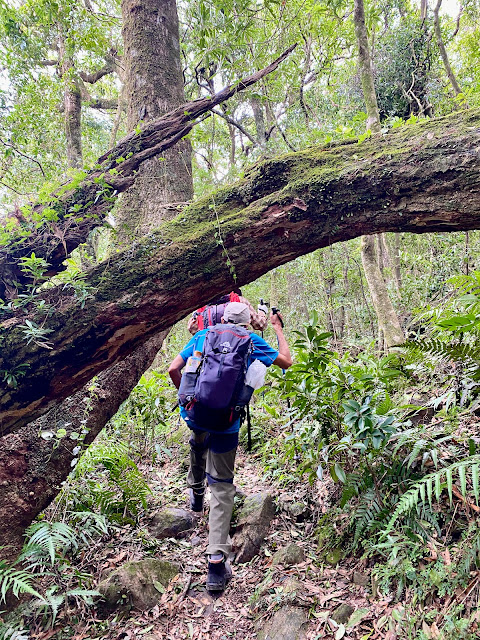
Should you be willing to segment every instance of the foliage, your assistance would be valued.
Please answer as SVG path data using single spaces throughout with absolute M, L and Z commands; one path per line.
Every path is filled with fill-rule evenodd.
M 146 503 L 150 490 L 146 481 L 129 454 L 129 446 L 123 442 L 106 442 L 92 445 L 82 457 L 76 467 L 75 472 L 76 478 L 82 480 L 84 487 L 73 496 L 68 496 L 78 512 L 82 510 L 93 511 L 98 508 L 100 512 L 113 522 L 128 522 L 137 517 L 141 509 L 146 509 Z M 98 478 L 98 467 L 103 467 L 106 473 L 103 479 Z

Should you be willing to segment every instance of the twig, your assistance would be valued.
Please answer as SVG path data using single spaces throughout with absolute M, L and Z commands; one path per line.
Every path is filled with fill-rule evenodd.
M 463 501 L 466 506 L 470 508 L 474 511 L 478 513 L 480 512 L 480 507 L 477 506 L 464 497 L 462 494 L 454 484 L 452 487 L 452 493 L 458 498 Z

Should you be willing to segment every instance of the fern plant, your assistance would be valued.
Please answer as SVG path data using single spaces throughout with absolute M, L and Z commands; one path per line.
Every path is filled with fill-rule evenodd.
M 391 517 L 385 530 L 385 534 L 390 533 L 399 519 L 414 509 L 428 505 L 432 508 L 433 498 L 439 503 L 443 488 L 447 488 L 450 504 L 453 502 L 453 489 L 454 477 L 458 477 L 462 497 L 467 501 L 471 494 L 467 489 L 467 474 L 471 481 L 472 490 L 477 506 L 480 493 L 480 455 L 474 455 L 426 476 L 414 483 L 401 497 Z
M 41 598 L 40 594 L 36 590 L 33 586 L 34 576 L 26 570 L 14 567 L 17 563 L 13 565 L 8 565 L 4 560 L 0 560 L 0 603 L 5 603 L 7 594 L 11 591 L 14 596 L 18 598 L 19 594 L 26 593 Z
M 41 521 L 33 523 L 26 529 L 27 541 L 19 558 L 20 561 L 25 561 L 31 569 L 39 567 L 53 566 L 59 555 L 63 556 L 67 551 L 71 550 L 76 551 L 78 547 L 78 537 L 74 528 L 67 524 L 62 522 L 56 522 Z
M 0 621 L 0 640 L 29 640 L 30 637 L 28 629 L 10 624 L 4 623 L 3 625 Z
M 82 496 L 78 496 L 78 507 L 89 510 L 98 507 L 101 513 L 114 521 L 120 522 L 136 517 L 142 507 L 146 509 L 148 496 L 151 492 L 145 479 L 130 456 L 127 444 L 122 442 L 116 443 L 108 442 L 95 444 L 89 448 L 77 465 L 75 473 L 76 478 L 86 483 L 88 489 Z M 102 466 L 106 472 L 106 477 L 98 481 L 98 470 Z

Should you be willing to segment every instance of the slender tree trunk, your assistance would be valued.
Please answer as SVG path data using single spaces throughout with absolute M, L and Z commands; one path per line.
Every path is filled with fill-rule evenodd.
M 389 297 L 387 288 L 375 257 L 375 239 L 371 236 L 362 237 L 361 250 L 362 262 L 374 306 L 376 311 L 379 324 L 387 347 L 405 342 L 399 321 Z M 365 103 L 367 111 L 367 120 L 366 127 L 374 133 L 380 133 L 381 129 L 379 112 L 374 84 L 374 80 L 365 21 L 364 5 L 363 0 L 355 0 L 354 7 L 354 22 L 359 54 L 359 66 Z
M 394 250 L 393 254 L 394 270 L 394 278 L 395 284 L 397 291 L 397 293 L 400 297 L 401 293 L 402 284 L 401 271 L 400 246 L 401 240 L 401 233 L 394 233 Z
M 373 73 L 369 47 L 368 42 L 368 36 L 365 21 L 364 5 L 363 0 L 355 0 L 354 5 L 354 19 L 355 31 L 358 47 L 358 56 L 359 68 L 364 98 L 366 106 L 367 116 L 366 129 L 372 131 L 372 133 L 379 133 L 381 129 L 380 118 L 375 90 Z
M 449 80 L 452 86 L 456 97 L 462 92 L 449 61 L 448 56 L 441 32 L 439 12 L 442 2 L 442 0 L 438 0 L 434 10 L 434 28 L 437 42 L 442 60 Z
M 183 73 L 181 68 L 178 18 L 175 0 L 122 0 L 125 76 L 124 94 L 127 104 L 127 125 L 130 132 L 140 123 L 153 120 L 169 112 L 185 102 Z M 173 148 L 164 152 L 161 157 L 152 158 L 142 164 L 134 186 L 123 196 L 121 208 L 117 215 L 120 238 L 126 242 L 145 233 L 165 220 L 174 216 L 193 195 L 193 187 L 191 165 L 191 144 L 184 139 Z
M 428 4 L 428 0 L 421 0 L 420 5 L 420 16 L 422 20 L 426 20 L 425 19 L 427 15 Z
M 375 245 L 374 236 L 362 236 L 362 252 L 361 250 L 362 261 L 374 307 L 377 315 L 380 330 L 383 331 L 383 335 L 387 349 L 388 348 L 404 343 L 404 335 L 396 313 L 390 300 L 386 286 L 378 265 L 375 253 Z
M 70 168 L 79 168 L 83 167 L 81 124 L 81 112 L 82 106 L 81 93 L 75 75 L 73 60 L 67 55 L 63 34 L 59 39 L 59 64 L 60 72 L 64 85 L 64 96 L 63 103 L 66 141 L 67 163 Z
M 259 147 L 263 150 L 267 149 L 266 148 L 266 130 L 264 114 L 263 106 L 261 100 L 258 98 L 251 98 L 250 102 L 252 107 L 255 122 L 256 130 L 256 136 Z

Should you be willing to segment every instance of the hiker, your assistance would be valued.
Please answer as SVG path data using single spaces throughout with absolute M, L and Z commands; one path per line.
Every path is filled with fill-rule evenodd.
M 187 326 L 188 331 L 193 335 L 199 330 L 212 326 L 220 322 L 226 305 L 230 302 L 243 302 L 248 306 L 250 313 L 250 323 L 253 329 L 263 332 L 266 328 L 268 324 L 268 309 L 262 300 L 257 312 L 247 298 L 243 297 L 240 288 L 234 288 L 230 294 L 223 295 L 195 311 L 189 320 Z
M 283 333 L 281 315 L 270 314 L 270 321 L 278 340 L 278 350 L 272 347 L 261 337 L 245 330 L 250 321 L 250 312 L 248 306 L 240 301 L 227 304 L 220 324 L 197 332 L 170 365 L 168 374 L 179 391 L 180 414 L 191 430 L 190 449 L 190 466 L 187 478 L 189 489 L 191 510 L 198 512 L 203 510 L 205 478 L 211 491 L 209 523 L 207 590 L 222 592 L 232 572 L 227 560 L 231 550 L 229 531 L 236 487 L 233 483 L 235 459 L 242 414 L 241 397 L 242 391 L 234 397 L 233 404 L 240 404 L 226 409 L 214 406 L 216 401 L 220 406 L 223 392 L 233 380 L 228 375 L 231 359 L 242 353 L 244 367 L 240 382 L 237 373 L 233 383 L 235 389 L 240 384 L 243 390 L 249 388 L 244 384 L 245 370 L 258 360 L 268 367 L 274 364 L 285 370 L 291 366 L 292 361 L 289 348 Z M 189 384 L 195 385 L 194 396 L 184 392 Z M 213 406 L 205 408 L 205 401 Z M 209 392 L 213 399 L 208 402 Z M 218 359 L 221 364 L 215 368 Z

